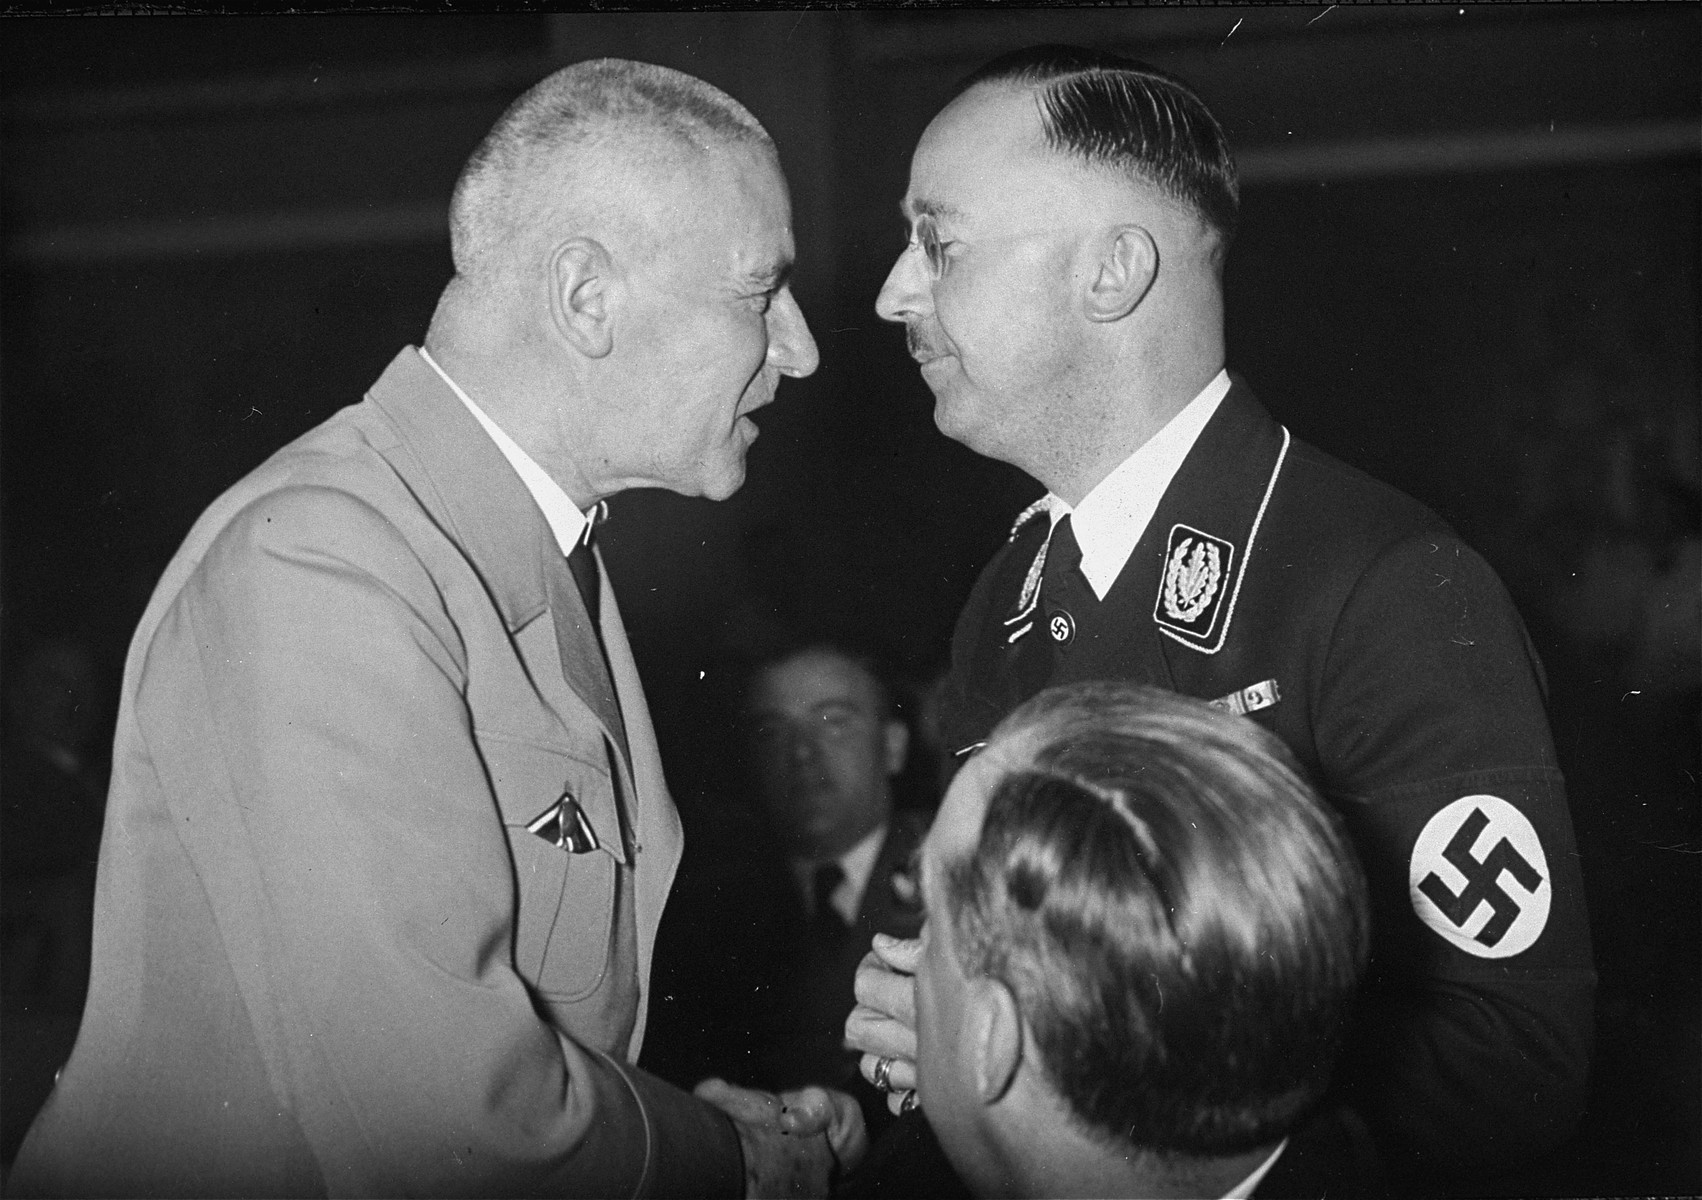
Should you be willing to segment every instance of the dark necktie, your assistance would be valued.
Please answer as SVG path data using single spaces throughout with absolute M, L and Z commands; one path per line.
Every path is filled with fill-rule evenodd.
M 1018 643 L 1014 671 L 1020 692 L 1018 699 L 1026 699 L 1048 686 L 1062 657 L 1075 639 L 1078 620 L 1096 600 L 1079 568 L 1081 552 L 1068 514 L 1054 525 L 1045 552 L 1039 594 L 1034 617 L 1036 628 Z
M 1058 522 L 1052 533 L 1043 568 L 1040 598 L 1042 611 L 1069 610 L 1079 603 L 1086 578 L 1079 571 L 1082 554 L 1074 533 L 1071 517 L 1065 514 Z
M 578 587 L 595 632 L 600 623 L 600 572 L 592 546 L 592 528 L 588 525 L 584 537 L 567 557 L 567 563 Z
M 821 937 L 837 939 L 844 936 L 849 929 L 832 901 L 832 897 L 846 877 L 843 869 L 837 861 L 829 861 L 816 867 L 812 876 L 812 893 L 813 903 L 812 922 Z
M 1096 599 L 1088 588 L 1088 577 L 1081 574 L 1081 547 L 1076 542 L 1076 530 L 1067 516 L 1063 516 L 1052 533 L 1052 545 L 1047 546 L 1047 561 L 1040 577 L 1040 609 L 1047 622 L 1047 636 L 1060 651 L 1076 640 L 1076 620 L 1086 613 L 1086 606 Z
M 595 512 L 583 538 L 567 557 L 567 564 L 582 598 L 590 623 L 590 631 L 596 642 L 602 658 L 604 668 L 612 684 L 613 672 L 600 624 L 600 570 L 593 546 L 593 534 L 599 509 Z

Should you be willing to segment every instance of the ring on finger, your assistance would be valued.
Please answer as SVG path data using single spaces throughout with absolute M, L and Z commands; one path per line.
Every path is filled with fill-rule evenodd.
M 907 1114 L 919 1108 L 919 1100 L 915 1089 L 908 1089 L 903 1093 L 899 1107 L 899 1115 Z
M 894 1062 L 893 1058 L 889 1056 L 883 1056 L 878 1058 L 871 1073 L 871 1082 L 876 1089 L 883 1093 L 891 1091 L 890 1072 Z

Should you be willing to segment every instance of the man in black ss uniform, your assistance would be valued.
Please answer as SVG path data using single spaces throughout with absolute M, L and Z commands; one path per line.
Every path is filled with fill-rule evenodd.
M 1494 572 L 1428 509 L 1291 436 L 1225 368 L 1221 275 L 1238 208 L 1234 167 L 1220 126 L 1190 89 L 1158 71 L 1106 54 L 1049 46 L 1005 56 L 970 77 L 918 143 L 904 205 L 913 233 L 876 302 L 880 316 L 904 324 L 944 432 L 981 453 L 1022 467 L 1051 490 L 1024 514 L 975 587 L 957 627 L 942 720 L 949 750 L 968 756 L 1006 712 L 1047 685 L 1106 677 L 1157 684 L 1246 715 L 1286 741 L 1348 826 L 1365 865 L 1373 900 L 1373 961 L 1344 1076 L 1310 1136 L 1421 1190 L 1492 1178 L 1557 1146 L 1583 1111 L 1595 975 L 1572 828 L 1544 710 L 1540 664 Z M 858 976 L 859 1007 L 847 1027 L 868 1075 L 889 1082 L 894 1107 L 915 1105 L 911 989 L 915 944 L 880 944 Z

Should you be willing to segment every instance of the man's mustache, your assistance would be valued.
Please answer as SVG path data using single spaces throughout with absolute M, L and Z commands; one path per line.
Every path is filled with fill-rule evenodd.
M 907 349 L 911 356 L 918 361 L 926 361 L 943 356 L 947 351 L 940 347 L 916 324 L 910 324 L 905 326 Z

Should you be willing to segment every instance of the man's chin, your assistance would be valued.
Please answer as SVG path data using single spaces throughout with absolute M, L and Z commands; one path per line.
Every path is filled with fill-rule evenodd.
M 981 457 L 1011 465 L 1039 479 L 1036 460 L 1026 452 L 1027 444 L 1013 441 L 994 421 L 979 418 L 960 403 L 952 404 L 942 401 L 935 405 L 934 416 L 936 428 L 945 436 Z
M 923 381 L 934 395 L 937 403 L 941 401 L 950 393 L 953 384 L 957 379 L 956 360 L 948 355 L 919 363 L 919 372 Z
M 974 424 L 962 398 L 949 390 L 935 387 L 935 401 L 933 415 L 935 424 L 941 433 L 953 440 L 975 448 L 973 444 Z
M 742 487 L 746 477 L 745 451 L 747 444 L 729 453 L 725 460 L 715 464 L 712 470 L 708 461 L 703 464 L 706 469 L 694 490 L 675 489 L 687 495 L 697 496 L 713 501 L 721 501 L 730 498 Z
M 724 447 L 722 459 L 717 465 L 701 494 L 709 500 L 727 500 L 741 488 L 747 475 L 747 461 L 749 450 L 761 431 L 751 414 L 747 413 L 736 418 L 728 444 Z
M 706 487 L 698 494 L 711 501 L 723 501 L 732 497 L 743 485 L 745 474 L 742 468 L 732 477 L 720 480 Z

